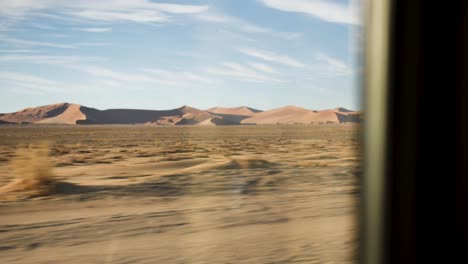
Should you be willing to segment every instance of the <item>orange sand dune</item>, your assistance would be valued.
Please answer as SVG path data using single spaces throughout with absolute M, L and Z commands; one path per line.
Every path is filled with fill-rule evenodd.
M 246 106 L 230 108 L 216 107 L 206 110 L 202 110 L 187 106 L 169 110 L 153 110 L 119 109 L 100 110 L 76 104 L 64 103 L 56 104 L 24 109 L 20 111 L 12 113 L 0 115 L 0 124 L 18 123 L 47 124 L 136 124 L 159 125 L 169 126 L 176 125 L 205 125 L 209 126 L 251 124 L 296 124 L 331 123 L 358 122 L 361 120 L 361 113 L 352 111 L 342 108 L 337 108 L 328 110 L 314 111 L 294 106 L 288 106 L 263 112 Z
M 49 118 L 54 117 L 61 114 L 68 108 L 69 104 L 67 103 L 59 103 L 57 104 L 49 105 L 32 108 L 27 108 L 13 113 L 5 114 L 0 117 L 0 120 L 12 123 L 35 123 L 42 120 Z
M 302 124 L 325 123 L 335 123 L 354 122 L 358 122 L 359 118 L 356 117 L 357 113 L 343 108 L 338 108 L 334 109 L 317 111 L 313 110 L 310 110 L 294 106 L 288 106 L 279 108 L 255 114 L 252 117 L 242 120 L 242 123 L 247 124 Z
M 86 120 L 86 116 L 80 111 L 81 106 L 76 104 L 69 104 L 63 113 L 59 114 L 59 115 L 41 120 L 36 123 L 53 124 L 77 124 L 77 122 L 82 120 Z

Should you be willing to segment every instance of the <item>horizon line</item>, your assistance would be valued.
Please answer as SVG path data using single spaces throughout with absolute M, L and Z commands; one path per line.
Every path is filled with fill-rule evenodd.
M 350 109 L 345 107 L 339 106 L 329 108 L 319 109 L 314 109 L 306 107 L 295 105 L 290 105 L 292 104 L 272 108 L 270 109 L 262 109 L 245 105 L 236 106 L 228 107 L 219 105 L 207 108 L 208 109 L 200 108 L 196 107 L 185 104 L 179 107 L 172 108 L 166 109 L 153 109 L 131 108 L 110 108 L 102 109 L 77 103 L 71 102 L 60 102 L 56 103 L 44 104 L 41 105 L 25 107 L 12 112 L 4 112 L 0 114 L 5 114 L 18 112 L 26 109 L 37 108 L 47 106 L 64 104 L 75 105 L 81 105 L 79 106 L 95 109 L 102 111 L 111 110 L 130 110 L 153 111 L 162 111 L 173 110 L 182 108 L 187 107 L 193 108 L 198 110 L 207 111 L 214 108 L 225 108 L 229 109 L 236 108 L 241 108 L 243 107 L 264 112 L 273 110 L 278 109 L 290 107 L 295 107 L 300 108 L 311 111 L 321 111 L 334 109 L 338 109 L 342 108 L 354 112 L 362 112 L 362 109 L 358 110 Z

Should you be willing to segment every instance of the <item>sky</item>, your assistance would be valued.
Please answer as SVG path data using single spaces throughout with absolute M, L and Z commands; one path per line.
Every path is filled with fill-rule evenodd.
M 61 102 L 76 103 L 100 109 L 119 108 L 152 109 L 171 109 L 186 105 L 202 109 L 218 106 L 230 107 L 247 106 L 264 110 L 290 105 L 319 110 L 337 107 L 360 109 L 359 72 L 359 39 L 361 29 L 358 3 L 354 0 L 198 0 L 189 1 L 164 0 L 1 0 L 0 5 L 0 113 L 12 112 L 25 108 Z

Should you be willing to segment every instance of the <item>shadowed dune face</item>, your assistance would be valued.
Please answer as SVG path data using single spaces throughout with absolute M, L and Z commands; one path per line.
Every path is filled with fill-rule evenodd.
M 174 110 L 160 111 L 142 110 L 120 109 L 105 110 L 103 111 L 95 109 L 82 106 L 80 110 L 87 116 L 85 123 L 90 124 L 141 124 L 149 122 L 156 121 L 166 116 L 180 116 L 184 114 L 182 111 L 176 109 Z
M 340 263 L 353 264 L 356 249 L 355 236 L 356 226 L 354 221 L 358 190 L 356 174 L 359 170 L 359 156 L 356 126 L 327 125 L 319 126 L 193 126 L 171 127 L 137 126 L 0 126 L 0 205 L 2 212 L 0 219 L 0 263 L 49 263 L 51 259 L 59 263 L 97 263 L 112 256 L 112 263 L 179 263 L 182 258 L 188 263 Z M 51 141 L 48 153 L 25 154 L 23 159 L 16 151 L 17 147 L 43 140 Z M 32 175 L 25 177 L 39 180 L 18 182 L 18 175 Z M 24 167 L 27 173 L 13 173 L 14 166 Z
M 209 120 L 216 117 L 216 116 L 201 110 L 185 106 L 177 109 L 160 111 L 146 110 L 118 109 L 106 110 L 103 111 L 85 107 L 81 107 L 81 111 L 87 116 L 87 120 L 79 122 L 78 124 L 145 124 L 168 125 L 198 125 L 203 124 L 204 121 Z
M 223 114 L 217 113 L 215 114 L 219 117 L 218 119 L 222 120 L 229 124 L 241 124 L 241 121 L 245 119 L 251 117 L 249 116 L 239 115 Z
M 350 112 L 346 114 L 336 113 L 337 117 L 341 123 L 349 122 L 352 123 L 357 123 L 362 122 L 363 119 L 361 114 L 359 113 L 354 112 Z

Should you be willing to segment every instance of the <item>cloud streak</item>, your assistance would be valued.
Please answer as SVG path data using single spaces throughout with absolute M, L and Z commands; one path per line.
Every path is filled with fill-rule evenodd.
M 210 67 L 205 70 L 210 74 L 224 76 L 234 78 L 241 81 L 252 82 L 282 82 L 282 81 L 266 74 L 257 72 L 254 67 L 249 67 L 242 65 L 238 63 L 230 62 L 223 62 L 220 66 L 216 67 Z
M 145 69 L 135 73 L 123 72 L 100 66 L 87 64 L 79 64 L 81 60 L 74 58 L 53 59 L 54 58 L 45 58 L 36 57 L 35 59 L 49 59 L 48 63 L 61 65 L 68 69 L 79 71 L 95 78 L 85 78 L 91 83 L 67 83 L 50 79 L 27 73 L 0 71 L 0 84 L 6 87 L 9 87 L 11 91 L 26 94 L 63 93 L 74 93 L 78 91 L 98 89 L 104 88 L 109 89 L 115 89 L 115 88 L 132 90 L 147 89 L 163 87 L 181 87 L 185 88 L 194 87 L 202 87 L 216 82 L 218 80 L 199 74 L 186 71 L 182 72 L 157 69 Z M 5 61 L 17 60 L 21 59 L 20 57 L 14 58 L 7 58 L 0 56 L 0 62 Z M 22 58 L 32 60 L 33 58 L 26 58 Z
M 15 38 L 4 37 L 0 38 L 0 42 L 5 42 L 18 45 L 25 46 L 32 46 L 45 47 L 52 48 L 67 49 L 71 49 L 76 48 L 76 46 L 68 44 L 55 43 L 51 42 L 47 42 L 30 40 L 19 39 Z
M 109 42 L 82 42 L 74 44 L 75 46 L 86 47 L 95 47 L 110 46 L 113 44 Z
M 24 94 L 27 95 L 41 95 L 54 94 L 52 95 L 63 94 L 73 95 L 79 92 L 92 92 L 101 89 L 109 89 L 116 90 L 109 84 L 96 81 L 92 83 L 70 83 L 49 79 L 49 78 L 28 73 L 4 71 L 0 73 L 0 83 L 3 87 L 7 87 L 11 92 Z
M 32 90 L 40 91 L 45 92 L 62 92 L 62 89 L 60 89 L 61 83 L 59 82 L 40 77 L 33 75 L 21 73 L 11 72 L 0 72 L 0 83 L 3 82 L 24 88 Z
M 261 59 L 265 61 L 278 63 L 282 64 L 286 66 L 297 67 L 303 67 L 306 65 L 290 57 L 285 55 L 281 55 L 268 52 L 256 49 L 248 48 L 242 48 L 238 50 L 243 54 L 256 58 Z
M 21 46 L 40 47 L 52 48 L 59 49 L 75 49 L 81 47 L 98 46 L 96 47 L 103 46 L 108 46 L 112 45 L 112 43 L 106 42 L 83 42 L 71 44 L 57 43 L 53 42 L 49 42 L 30 40 L 21 39 L 3 36 L 0 35 L 0 43 L 3 42 Z
M 105 61 L 106 59 L 98 57 L 76 56 L 65 56 L 43 55 L 26 55 L 11 54 L 7 55 L 0 55 L 0 62 L 18 62 L 22 63 L 43 64 L 59 65 L 63 66 L 72 65 L 78 63 L 88 62 Z
M 211 12 L 202 12 L 204 13 L 197 14 L 196 18 L 202 21 L 230 25 L 232 28 L 242 32 L 254 34 L 268 34 L 274 37 L 276 37 L 289 40 L 297 38 L 303 35 L 301 33 L 293 32 L 278 32 L 270 28 L 256 25 L 238 18 L 222 14 L 219 14 Z
M 347 76 L 352 74 L 353 72 L 352 68 L 347 64 L 339 59 L 333 58 L 325 54 L 318 54 L 316 57 L 317 65 L 311 67 L 312 69 L 316 71 L 320 74 L 322 75 L 335 77 L 340 76 Z
M 199 86 L 213 83 L 217 80 L 195 73 L 186 71 L 181 72 L 157 69 L 156 68 L 144 69 L 136 73 L 123 72 L 100 66 L 94 65 L 69 65 L 68 67 L 88 74 L 98 78 L 103 82 L 115 86 L 130 88 L 143 87 L 149 87 L 149 85 L 161 85 L 168 86 L 189 87 L 195 85 Z
M 276 72 L 273 68 L 266 64 L 254 62 L 250 63 L 250 66 L 257 70 L 268 73 L 274 73 Z
M 158 3 L 148 0 L 99 0 L 101 1 L 89 0 L 74 1 L 64 0 L 6 0 L 0 2 L 0 15 L 7 17 L 11 17 L 20 18 L 25 17 L 35 12 L 42 12 L 53 11 L 61 16 L 71 16 L 88 19 L 95 21 L 121 21 L 141 23 L 160 23 L 168 21 L 171 15 L 180 14 L 194 14 L 206 11 L 209 7 L 206 5 L 192 5 L 176 4 Z
M 78 29 L 81 31 L 86 32 L 97 33 L 108 32 L 112 31 L 112 28 L 108 27 L 104 27 L 106 28 L 84 28 Z
M 342 4 L 332 0 L 259 0 L 263 4 L 268 7 L 279 10 L 289 12 L 295 12 L 308 14 L 325 21 L 333 23 L 348 24 L 355 25 L 360 24 L 357 8 L 351 5 Z
M 96 21 L 105 21 L 109 22 L 116 21 L 123 21 L 141 23 L 151 23 L 149 22 L 160 23 L 165 22 L 169 20 L 169 16 L 165 15 L 158 11 L 152 10 L 146 10 L 124 11 L 119 11 L 97 10 L 86 10 L 82 11 L 79 11 L 71 13 L 76 16 Z

